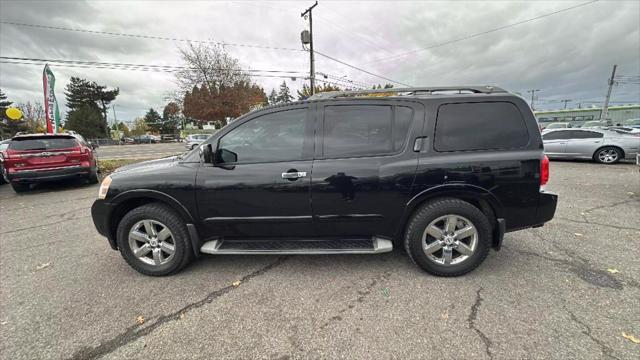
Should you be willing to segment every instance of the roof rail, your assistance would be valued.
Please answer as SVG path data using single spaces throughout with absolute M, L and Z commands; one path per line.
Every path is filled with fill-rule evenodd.
M 393 96 L 414 96 L 420 94 L 424 94 L 431 95 L 441 93 L 455 94 L 456 92 L 461 93 L 487 94 L 496 93 L 506 93 L 507 91 L 501 88 L 493 86 L 445 86 L 441 87 L 423 87 L 401 88 L 396 88 L 350 91 L 338 91 L 317 93 L 306 100 L 330 99 L 334 98 L 347 97 L 368 96 L 366 95 L 394 93 L 396 94 Z

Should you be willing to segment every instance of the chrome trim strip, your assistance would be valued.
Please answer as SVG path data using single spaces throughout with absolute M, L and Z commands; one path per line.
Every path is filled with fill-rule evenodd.
M 345 219 L 343 220 L 356 219 L 380 219 L 385 217 L 381 214 L 344 214 L 342 215 L 332 214 L 330 215 L 315 215 L 315 218 L 319 220 L 338 220 Z
M 17 157 L 23 158 L 38 157 L 44 157 L 61 155 L 72 154 L 77 153 L 73 151 L 48 152 L 44 151 L 46 152 L 37 153 L 25 154 L 17 154 Z
M 258 222 L 281 221 L 311 221 L 312 217 L 310 214 L 306 216 L 264 216 L 242 217 L 212 217 L 204 219 L 205 222 Z

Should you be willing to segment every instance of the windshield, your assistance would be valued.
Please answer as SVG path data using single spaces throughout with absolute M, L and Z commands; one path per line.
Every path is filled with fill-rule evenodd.
M 11 141 L 8 148 L 12 150 L 23 151 L 43 150 L 44 151 L 59 149 L 72 148 L 78 146 L 76 140 L 70 137 L 51 137 L 33 138 L 16 138 Z

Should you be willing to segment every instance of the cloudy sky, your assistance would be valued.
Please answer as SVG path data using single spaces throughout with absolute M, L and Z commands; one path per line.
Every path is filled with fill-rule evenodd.
M 343 62 L 401 83 L 414 86 L 473 84 L 494 84 L 528 96 L 527 89 L 540 89 L 537 108 L 562 108 L 561 99 L 571 99 L 569 106 L 602 104 L 613 64 L 618 64 L 618 74 L 626 76 L 640 76 L 640 1 L 473 1 L 339 2 L 321 0 L 313 13 L 315 50 Z M 0 0 L 0 77 L 0 88 L 15 102 L 42 100 L 42 65 L 13 64 L 7 58 L 28 58 L 137 64 L 182 65 L 178 50 L 189 40 L 220 42 L 247 69 L 287 71 L 276 75 L 308 72 L 309 54 L 301 50 L 300 33 L 308 24 L 299 14 L 314 2 L 248 1 L 237 2 L 189 1 L 10 1 Z M 57 98 L 64 105 L 63 89 L 71 76 L 79 76 L 121 90 L 115 103 L 118 120 L 129 121 L 143 114 L 150 106 L 160 110 L 176 90 L 173 74 L 164 72 L 51 66 L 57 78 Z M 328 75 L 324 80 L 343 84 L 347 81 L 370 85 L 389 82 L 317 54 L 316 71 Z M 614 86 L 612 102 L 616 103 L 640 103 L 640 86 L 637 82 Z M 277 77 L 254 77 L 255 81 L 269 91 L 284 80 Z M 32 25 L 135 35 L 143 37 L 113 35 L 37 27 Z M 285 79 L 294 90 L 300 87 L 305 80 L 300 77 Z

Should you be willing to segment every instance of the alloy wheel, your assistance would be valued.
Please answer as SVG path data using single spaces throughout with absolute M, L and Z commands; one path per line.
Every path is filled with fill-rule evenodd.
M 603 149 L 598 153 L 598 157 L 601 162 L 606 163 L 610 163 L 614 162 L 618 160 L 618 152 L 614 149 Z
M 168 263 L 173 259 L 176 249 L 173 235 L 167 226 L 158 221 L 149 219 L 145 219 L 138 222 L 132 226 L 129 232 L 128 240 L 129 246 L 134 256 L 139 260 L 149 265 L 159 266 Z
M 422 247 L 424 252 L 429 260 L 441 265 L 454 265 L 459 264 L 467 260 L 474 254 L 478 247 L 478 232 L 474 224 L 464 217 L 452 214 L 448 214 L 437 218 L 430 223 L 423 232 L 422 239 Z

